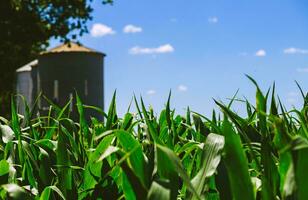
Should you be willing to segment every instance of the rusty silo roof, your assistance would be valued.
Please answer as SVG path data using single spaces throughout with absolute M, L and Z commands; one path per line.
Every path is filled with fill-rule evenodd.
M 95 50 L 78 44 L 73 42 L 71 42 L 66 44 L 62 44 L 58 46 L 57 46 L 46 51 L 41 53 L 42 54 L 53 53 L 70 52 L 89 52 L 103 54 L 105 57 L 105 54 L 101 52 Z
M 63 44 L 59 45 L 44 52 L 39 53 L 42 55 L 45 54 L 53 53 L 72 52 L 88 52 L 92 53 L 101 54 L 104 56 L 107 56 L 103 53 L 95 50 L 78 44 L 73 42 L 68 43 L 70 44 Z M 31 71 L 32 69 L 32 67 L 34 67 L 38 66 L 38 59 L 36 59 L 17 69 L 16 71 L 17 73 L 22 72 Z

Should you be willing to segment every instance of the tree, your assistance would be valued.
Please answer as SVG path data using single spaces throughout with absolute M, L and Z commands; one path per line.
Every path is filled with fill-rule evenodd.
M 86 23 L 92 19 L 91 14 L 93 10 L 91 6 L 92 0 L 0 0 L 0 115 L 7 116 L 9 112 L 10 104 L 10 97 L 14 90 L 15 70 L 19 67 L 34 59 L 39 53 L 47 48 L 49 44 L 48 41 L 52 38 L 57 38 L 64 42 L 68 42 L 71 40 L 75 40 L 79 37 L 88 32 Z M 113 0 L 102 0 L 102 4 L 111 4 Z

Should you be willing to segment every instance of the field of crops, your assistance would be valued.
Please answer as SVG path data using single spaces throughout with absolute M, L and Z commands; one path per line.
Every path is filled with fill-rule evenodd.
M 96 109 L 84 105 L 76 94 L 77 106 L 80 117 L 79 123 L 69 119 L 69 102 L 63 109 L 51 104 L 48 116 L 35 116 L 33 110 L 27 107 L 25 116 L 18 116 L 13 102 L 11 121 L 0 117 L 0 199 L 102 199 L 110 200 L 123 199 L 155 199 L 159 200 L 172 199 L 202 199 L 243 200 L 262 199 L 266 200 L 283 199 L 291 199 L 308 200 L 308 98 L 299 87 L 303 97 L 304 104 L 301 110 L 286 110 L 275 93 L 275 85 L 266 94 L 260 90 L 255 81 L 251 79 L 252 83 L 256 85 L 256 106 L 245 100 L 241 101 L 248 115 L 240 116 L 232 110 L 232 104 L 239 99 L 235 96 L 228 102 L 215 102 L 222 112 L 213 114 L 209 118 L 188 109 L 185 116 L 178 116 L 170 105 L 170 94 L 164 110 L 158 113 L 145 107 L 142 99 L 134 99 L 131 105 L 136 107 L 137 113 L 130 113 L 130 107 L 122 119 L 117 116 L 115 94 L 106 114 L 96 108 L 105 117 L 104 122 L 92 119 L 90 123 L 85 120 L 84 109 Z

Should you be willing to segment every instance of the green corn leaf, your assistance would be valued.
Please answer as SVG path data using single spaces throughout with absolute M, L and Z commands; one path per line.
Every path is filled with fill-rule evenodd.
M 55 186 L 48 186 L 47 188 L 46 186 L 42 193 L 40 197 L 40 200 L 45 200 L 50 199 L 52 198 L 51 193 L 53 191 L 61 197 L 61 199 L 66 200 L 66 199 L 62 192 Z
M 124 117 L 123 122 L 121 128 L 121 129 L 126 130 L 127 130 L 131 127 L 133 120 L 133 115 L 130 113 L 126 113 Z
M 148 125 L 149 132 L 151 136 L 155 143 L 160 144 L 162 144 L 162 142 L 158 136 L 159 135 L 156 129 L 155 128 L 153 123 L 151 122 L 146 109 L 143 101 L 141 97 L 141 99 L 142 110 L 146 123 L 147 127 Z
M 18 140 L 18 156 L 20 160 L 20 164 L 22 165 L 24 164 L 25 154 L 23 151 L 22 145 L 21 134 L 21 128 L 20 130 L 18 115 L 16 110 L 15 101 L 15 100 L 12 96 L 11 100 L 11 104 L 12 120 L 12 127 L 15 134 L 15 136 Z
M 275 83 L 273 84 L 272 95 L 271 99 L 270 114 L 271 114 L 275 116 L 279 115 L 278 114 L 278 111 L 275 98 Z
M 62 165 L 67 166 L 71 165 L 71 163 L 68 150 L 67 148 L 68 140 L 66 136 L 61 130 L 61 128 L 59 128 L 58 141 L 56 153 L 57 157 L 57 165 Z M 73 188 L 72 183 L 73 179 L 72 174 L 72 169 L 68 168 L 60 168 L 59 170 L 58 168 L 58 173 L 59 187 L 61 191 L 62 191 L 64 195 L 68 195 L 69 193 Z
M 138 112 L 140 118 L 143 120 L 143 116 L 141 110 L 140 110 L 138 102 L 135 95 L 134 96 L 134 100 L 136 108 Z
M 127 178 L 131 190 L 128 191 L 124 191 L 128 193 L 125 194 L 125 196 L 132 196 L 136 197 L 136 199 L 144 199 L 146 198 L 147 190 L 143 185 L 143 183 L 141 182 L 139 177 L 137 177 L 137 174 L 130 168 L 126 162 L 122 162 L 120 163 L 122 170 L 123 170 L 125 175 Z M 126 155 L 121 158 L 123 158 L 125 159 L 128 154 L 129 156 L 129 157 L 135 152 L 134 148 L 133 150 L 129 152 L 128 151 Z M 134 191 L 134 195 L 133 195 L 131 189 L 132 190 Z M 125 186 L 128 187 L 128 185 Z
M 134 149 L 136 150 L 130 155 L 129 159 L 135 174 L 141 181 L 144 187 L 147 188 L 149 187 L 149 175 L 147 172 L 147 167 L 144 156 L 142 150 L 142 148 L 138 141 L 134 139 L 130 133 L 125 131 L 119 130 L 114 132 L 116 133 L 115 134 L 119 140 L 120 143 L 123 149 L 127 152 L 131 151 Z
M 85 139 L 86 143 L 87 141 L 87 146 L 85 147 L 89 147 L 91 148 L 93 144 L 92 136 L 89 131 L 89 128 L 87 124 L 84 112 L 83 104 L 76 91 L 77 107 L 79 115 L 79 117 L 80 129 L 82 133 L 79 134 L 84 135 Z M 84 141 L 83 138 L 82 141 Z
M 232 198 L 229 199 L 239 200 L 243 199 L 248 200 L 255 200 L 255 195 L 253 191 L 252 183 L 249 175 L 248 162 L 242 146 L 242 144 L 239 135 L 233 131 L 232 126 L 229 121 L 225 119 L 223 122 L 223 127 L 222 132 L 225 138 L 225 145 L 224 149 L 225 155 L 223 159 L 225 167 L 226 167 L 230 183 L 232 194 Z
M 9 163 L 5 160 L 1 160 L 0 163 L 0 176 L 2 176 L 8 173 L 9 173 Z
M 171 93 L 171 89 L 168 96 L 168 98 L 166 106 L 166 118 L 167 124 L 169 128 L 169 130 L 171 130 L 171 126 L 173 125 L 171 123 L 172 119 L 171 121 L 170 111 L 171 113 L 170 108 L 170 103 Z
M 300 200 L 304 200 L 308 199 L 308 192 L 307 188 L 308 182 L 308 175 L 307 171 L 308 167 L 308 156 L 307 158 L 308 152 L 308 148 L 302 148 L 297 151 L 297 159 L 295 167 L 295 176 L 297 188 L 298 198 Z
M 122 173 L 122 186 L 125 198 L 126 199 L 136 200 L 136 196 L 133 188 L 130 182 L 125 173 Z M 138 192 L 137 190 L 137 194 L 138 196 Z M 139 193 L 140 195 L 140 192 Z
M 261 162 L 263 166 L 264 173 L 262 177 L 262 197 L 264 200 L 268 200 L 275 199 L 275 195 L 278 187 L 278 170 L 275 164 L 272 156 L 270 140 L 270 136 L 268 132 L 268 128 L 266 116 L 266 110 L 267 106 L 266 105 L 269 92 L 267 92 L 266 96 L 263 95 L 258 85 L 251 77 L 247 76 L 255 85 L 257 89 L 256 96 L 256 106 L 258 119 L 258 123 L 260 130 L 262 138 L 261 145 Z M 273 108 L 275 105 L 272 105 Z M 275 102 L 271 103 L 275 104 Z
M 13 140 L 14 138 L 14 131 L 7 125 L 1 125 L 0 123 L 0 132 L 2 136 L 2 141 L 5 143 L 7 143 Z
M 91 152 L 89 155 L 89 159 L 86 165 L 85 169 L 83 173 L 83 183 L 82 187 L 84 191 L 88 190 L 94 187 L 97 183 L 96 179 L 92 176 L 94 175 L 98 177 L 102 177 L 101 170 L 102 166 L 102 162 L 97 162 L 101 155 L 105 154 L 104 153 L 108 148 L 111 144 L 114 139 L 114 135 L 107 135 L 101 139 L 99 143 L 96 147 L 95 151 Z M 82 192 L 82 197 L 86 196 L 86 192 Z
M 99 158 L 97 161 L 98 162 L 99 162 L 103 160 L 112 154 L 115 153 L 120 150 L 118 147 L 113 146 L 109 146 Z
M 196 130 L 203 135 L 198 138 L 195 138 L 199 141 L 204 141 L 203 138 L 209 134 L 210 130 L 206 127 L 202 121 L 201 117 L 199 115 L 193 114 L 193 118 L 195 125 Z
M 17 185 L 12 183 L 13 184 L 9 184 L 1 185 L 1 188 L 5 190 L 7 194 L 7 198 L 6 199 L 23 200 L 29 200 L 34 198 L 23 188 Z
M 204 194 L 204 190 L 206 182 L 206 180 L 214 174 L 218 165 L 220 162 L 222 150 L 224 146 L 224 138 L 223 136 L 211 133 L 207 136 L 205 144 L 203 150 L 202 165 L 199 171 L 196 176 L 192 179 L 192 184 L 194 187 L 199 196 L 203 196 Z
M 9 163 L 5 160 L 1 160 L 0 163 L 0 185 L 8 183 L 8 176 L 10 171 L 10 167 Z
M 166 200 L 170 199 L 170 190 L 169 190 L 163 186 L 154 181 L 152 184 L 150 189 L 148 195 L 147 199 L 150 200 Z
M 186 186 L 190 191 L 196 199 L 201 199 L 200 197 L 193 186 L 180 160 L 175 154 L 174 152 L 166 147 L 156 144 L 156 149 L 157 169 L 158 173 L 162 178 L 166 178 L 170 181 L 168 185 L 171 191 L 170 192 L 170 198 L 172 199 L 177 195 L 178 185 L 177 186 L 178 181 L 177 177 L 180 176 Z
M 109 108 L 108 115 L 106 123 L 106 130 L 110 130 L 112 128 L 112 124 L 115 123 L 116 115 L 116 91 L 115 91 L 112 98 Z
M 57 116 L 57 118 L 52 121 L 54 121 L 52 127 L 53 128 L 51 128 L 47 131 L 45 136 L 43 137 L 46 139 L 51 139 L 52 136 L 56 130 L 58 126 L 59 122 L 62 118 L 65 112 L 69 107 L 70 103 L 71 105 L 71 100 L 62 108 L 64 109 L 61 109 L 59 108 Z M 52 119 L 51 116 L 48 116 L 48 123 L 49 125 L 49 120 Z

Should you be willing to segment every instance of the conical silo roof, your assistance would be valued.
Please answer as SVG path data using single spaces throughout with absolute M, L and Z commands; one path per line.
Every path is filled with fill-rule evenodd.
M 33 69 L 31 68 L 38 65 L 38 60 L 36 60 L 38 59 L 34 60 L 21 67 L 16 70 L 17 73 L 30 71 Z
M 76 43 L 74 42 L 69 42 L 71 43 L 65 43 L 50 49 L 46 51 L 41 53 L 42 54 L 54 53 L 71 52 L 82 52 L 97 53 L 105 55 L 104 53 L 100 52 L 90 48 L 84 46 Z

